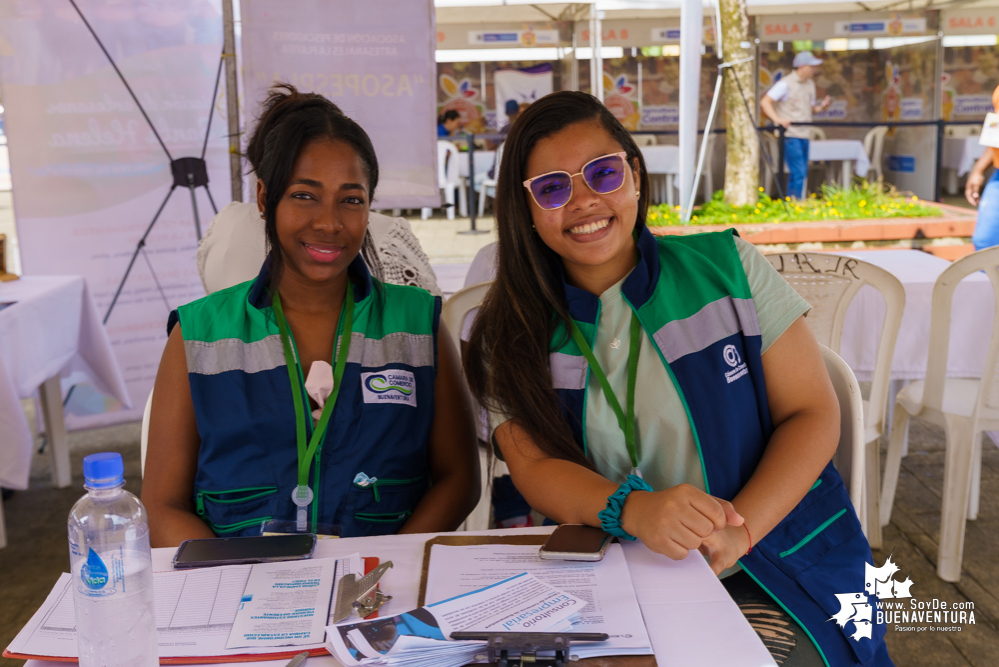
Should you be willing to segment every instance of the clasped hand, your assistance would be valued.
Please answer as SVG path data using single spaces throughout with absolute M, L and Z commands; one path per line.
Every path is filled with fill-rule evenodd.
M 717 574 L 730 567 L 749 550 L 749 537 L 743 526 L 744 520 L 730 502 L 709 495 L 689 484 L 682 484 L 665 490 L 656 492 L 635 491 L 629 494 L 622 513 L 622 527 L 630 534 L 640 539 L 646 546 L 675 560 L 683 560 L 691 550 L 696 549 L 711 559 L 712 570 Z

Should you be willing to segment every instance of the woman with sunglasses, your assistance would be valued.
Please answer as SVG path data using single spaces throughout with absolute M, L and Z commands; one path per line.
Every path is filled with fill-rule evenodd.
M 840 476 L 830 462 L 840 435 L 838 404 L 815 339 L 802 317 L 809 308 L 753 247 L 729 232 L 655 238 L 645 225 L 648 179 L 641 154 L 628 132 L 596 98 L 580 92 L 558 92 L 536 101 L 518 118 L 507 139 L 497 187 L 498 258 L 497 277 L 476 317 L 464 365 L 474 395 L 491 410 L 493 435 L 516 484 L 532 507 L 556 522 L 596 525 L 624 539 L 641 539 L 650 549 L 679 560 L 695 548 L 703 552 L 781 665 L 889 665 L 883 626 L 857 621 L 858 636 L 828 619 L 839 609 L 837 594 L 856 592 L 866 603 L 864 566 L 872 557 Z

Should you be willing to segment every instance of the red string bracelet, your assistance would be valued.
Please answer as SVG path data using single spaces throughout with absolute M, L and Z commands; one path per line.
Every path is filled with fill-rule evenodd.
M 750 544 L 749 548 L 745 555 L 748 555 L 752 550 L 753 546 L 753 542 L 751 534 L 748 528 L 748 525 L 744 523 L 743 525 L 746 530 L 747 534 L 749 538 Z

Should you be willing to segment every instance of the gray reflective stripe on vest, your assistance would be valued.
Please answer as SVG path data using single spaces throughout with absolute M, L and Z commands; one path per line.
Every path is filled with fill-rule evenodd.
M 366 338 L 362 332 L 352 332 L 348 363 L 354 363 L 366 368 L 375 368 L 393 364 L 402 364 L 413 367 L 435 366 L 434 336 L 429 334 L 421 335 L 402 332 L 389 334 L 381 339 Z
M 581 390 L 585 388 L 588 366 L 585 357 L 560 353 L 550 353 L 550 365 L 554 389 Z
M 225 339 L 212 342 L 184 341 L 189 373 L 212 375 L 235 370 L 247 373 L 255 373 L 269 370 L 285 365 L 285 360 L 280 335 L 271 335 L 259 341 L 248 343 L 238 339 Z M 356 363 L 368 368 L 377 368 L 392 364 L 401 364 L 413 367 L 434 366 L 434 337 L 430 335 L 418 335 L 406 333 L 393 333 L 382 339 L 368 339 L 360 332 L 354 331 L 347 363 Z
M 282 343 L 279 335 L 272 335 L 257 341 L 249 343 L 233 338 L 209 342 L 185 340 L 184 346 L 189 374 L 214 375 L 229 371 L 237 370 L 247 373 L 255 373 L 269 370 L 285 365 L 285 361 Z
M 695 314 L 683 319 L 669 322 L 656 332 L 653 337 L 667 361 L 671 363 L 689 354 L 697 352 L 723 339 L 740 332 L 746 335 L 760 335 L 760 329 L 752 299 L 743 299 L 727 296 L 708 304 Z

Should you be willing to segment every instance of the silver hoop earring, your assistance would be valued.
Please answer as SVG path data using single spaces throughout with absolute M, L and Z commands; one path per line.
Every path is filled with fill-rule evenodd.
M 265 217 L 265 213 L 264 211 L 260 211 L 259 214 L 261 219 L 264 219 Z

